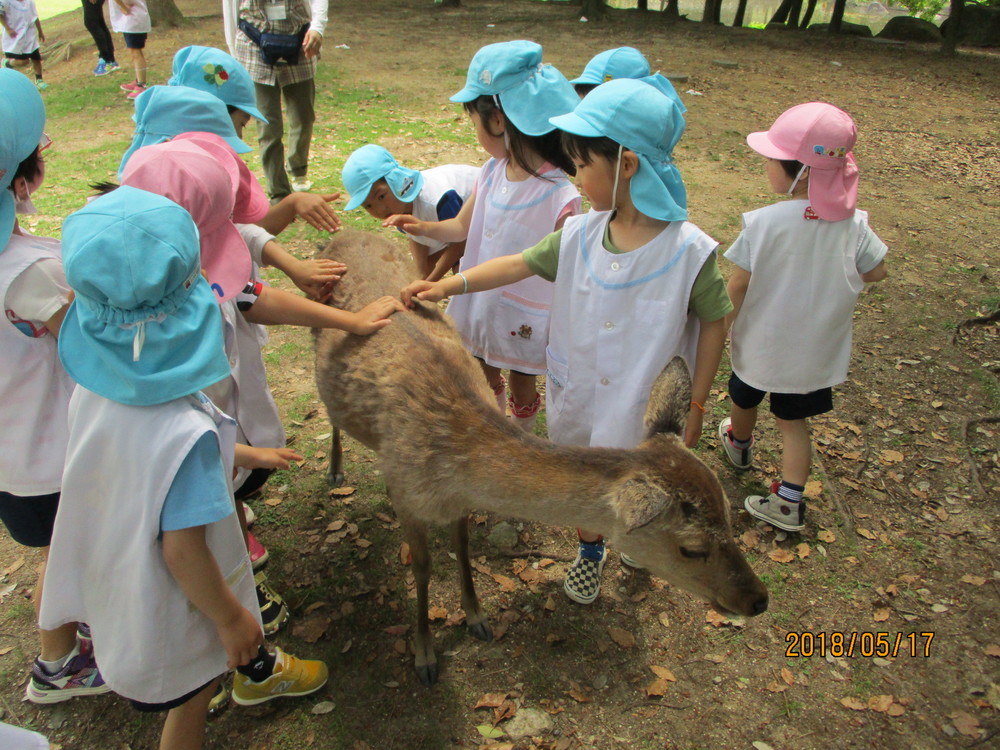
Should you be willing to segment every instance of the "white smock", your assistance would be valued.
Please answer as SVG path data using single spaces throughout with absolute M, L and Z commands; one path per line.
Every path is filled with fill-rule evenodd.
M 758 390 L 775 393 L 807 393 L 841 383 L 847 378 L 852 342 L 853 308 L 864 285 L 857 265 L 859 248 L 865 244 L 865 255 L 880 258 L 885 255 L 885 246 L 867 225 L 867 213 L 857 209 L 853 218 L 835 222 L 803 218 L 808 201 L 792 199 L 743 214 L 743 231 L 725 256 L 749 255 L 751 279 L 743 303 L 732 328 L 731 353 L 733 371 L 744 382 Z
M 115 0 L 111 0 L 108 4 L 112 28 L 115 32 L 124 33 L 148 33 L 151 29 L 151 21 L 145 0 L 123 0 L 131 5 L 129 14 L 125 14 Z
M 63 368 L 58 356 L 57 341 L 46 329 L 32 322 L 18 319 L 5 303 L 3 319 L 0 323 L 0 348 L 3 352 L 4 367 L 0 367 L 0 400 L 3 416 L 0 422 L 0 490 L 19 496 L 45 495 L 60 491 L 67 439 L 67 408 L 75 384 Z M 5 302 L 10 286 L 26 269 L 44 259 L 61 260 L 60 243 L 54 239 L 25 235 L 13 235 L 0 255 L 0 302 Z
M 95 655 L 105 681 L 118 694 L 144 703 L 162 703 L 185 695 L 227 671 L 227 655 L 212 621 L 188 600 L 164 562 L 159 522 L 164 501 L 180 465 L 199 438 L 207 433 L 217 434 L 226 477 L 231 475 L 234 452 L 235 423 L 203 397 L 187 396 L 154 406 L 128 406 L 104 398 L 80 386 L 69 403 L 69 441 L 63 491 L 56 519 L 40 612 L 40 626 L 49 630 L 77 620 L 91 625 Z M 243 606 L 260 619 L 251 566 L 235 512 L 205 527 L 207 544 L 226 583 Z
M 10 37 L 5 28 L 2 34 L 2 49 L 4 53 L 21 54 L 30 54 L 39 48 L 39 40 L 35 23 L 37 17 L 37 11 L 33 0 L 3 0 L 0 4 L 3 8 L 3 12 L 8 26 L 18 33 L 16 37 Z
M 463 203 L 473 194 L 481 169 L 470 165 L 448 164 L 420 171 L 424 181 L 420 192 L 413 202 L 410 213 L 419 220 L 435 222 L 443 219 L 438 212 L 438 207 L 443 196 L 450 191 L 454 191 L 461 199 Z M 430 254 L 438 253 L 451 243 L 414 235 L 409 235 L 414 241 L 427 247 Z
M 643 419 L 654 381 L 674 356 L 683 356 L 691 370 L 700 329 L 699 318 L 688 313 L 691 290 L 701 270 L 719 243 L 689 222 L 672 222 L 648 244 L 626 253 L 612 253 L 604 248 L 604 238 L 612 211 L 593 212 L 567 220 L 562 231 L 547 359 L 546 410 L 549 439 L 560 445 L 633 448 L 645 438 Z
M 465 270 L 497 257 L 513 254 L 535 245 L 555 229 L 556 222 L 568 204 L 576 214 L 580 205 L 579 193 L 562 171 L 549 165 L 541 174 L 547 179 L 531 177 L 522 181 L 509 181 L 506 176 L 507 160 L 490 159 L 482 169 L 477 186 L 475 203 L 461 269 Z M 536 375 L 544 373 L 553 285 L 536 275 L 501 288 L 451 298 L 447 311 L 453 319 L 467 349 L 476 357 L 495 367 Z

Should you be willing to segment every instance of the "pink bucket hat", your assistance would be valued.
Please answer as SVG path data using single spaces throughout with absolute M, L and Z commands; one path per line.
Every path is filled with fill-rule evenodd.
M 270 208 L 269 200 L 262 186 L 238 153 L 220 136 L 213 133 L 195 131 L 180 134 L 172 140 L 193 143 L 210 153 L 227 171 L 236 190 L 234 198 L 233 221 L 237 223 L 256 223 L 266 216 Z
M 746 139 L 749 146 L 765 157 L 783 160 L 796 160 L 809 166 L 808 195 L 812 209 L 820 218 L 830 221 L 838 221 L 852 217 L 856 206 L 859 171 L 851 152 L 857 138 L 857 129 L 851 117 L 845 112 L 828 103 L 813 102 L 793 106 L 779 116 L 768 131 L 751 133 Z
M 248 248 L 232 221 L 235 191 L 229 175 L 213 156 L 195 143 L 175 140 L 138 149 L 129 160 L 122 175 L 122 184 L 155 193 L 167 198 L 188 211 L 198 228 L 201 250 L 201 262 L 218 303 L 232 299 L 244 289 L 252 276 L 252 262 Z

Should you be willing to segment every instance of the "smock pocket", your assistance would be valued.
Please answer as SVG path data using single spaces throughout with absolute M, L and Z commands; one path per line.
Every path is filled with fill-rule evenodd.
M 550 310 L 549 305 L 532 301 L 503 291 L 494 302 L 492 320 L 493 336 L 487 361 L 492 364 L 531 374 L 540 374 L 546 370 L 545 353 L 548 340 Z
M 567 391 L 569 384 L 569 373 L 568 362 L 557 354 L 553 352 L 552 347 L 546 347 L 546 354 L 546 419 L 551 428 L 553 421 L 557 421 L 565 405 Z

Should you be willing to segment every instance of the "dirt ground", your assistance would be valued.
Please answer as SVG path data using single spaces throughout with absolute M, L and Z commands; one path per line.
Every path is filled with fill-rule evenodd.
M 740 213 L 771 202 L 760 159 L 743 144 L 746 133 L 766 128 L 787 106 L 820 98 L 851 112 L 859 126 L 860 204 L 889 248 L 889 278 L 865 292 L 857 308 L 855 354 L 849 381 L 836 389 L 835 412 L 814 422 L 816 457 L 806 531 L 788 536 L 750 520 L 741 499 L 779 476 L 780 451 L 770 419 L 763 419 L 758 466 L 746 477 L 728 469 L 719 458 L 715 427 L 726 411 L 724 361 L 698 452 L 718 473 L 732 501 L 734 532 L 772 596 L 770 611 L 752 620 L 728 620 L 681 591 L 609 561 L 601 598 L 590 609 L 574 605 L 560 593 L 563 573 L 574 552 L 572 531 L 514 522 L 519 537 L 514 548 L 498 548 L 486 538 L 501 520 L 474 513 L 478 588 L 500 637 L 487 645 L 465 635 L 455 576 L 444 536 L 436 540 L 431 599 L 443 676 L 432 690 L 415 682 L 408 647 L 413 579 L 401 561 L 400 536 L 371 455 L 352 443 L 348 475 L 352 496 L 329 496 L 323 478 L 328 427 L 313 387 L 308 334 L 278 330 L 272 337 L 266 360 L 295 446 L 308 456 L 302 466 L 275 479 L 258 502 L 258 536 L 272 551 L 270 578 L 293 606 L 294 621 L 276 641 L 296 654 L 327 659 L 332 681 L 318 695 L 248 710 L 233 706 L 209 725 L 207 748 L 751 748 L 765 749 L 997 747 L 1000 730 L 1000 565 L 996 564 L 1000 466 L 1000 357 L 997 218 L 1000 207 L 1000 57 L 986 50 L 944 59 L 930 46 L 894 45 L 800 33 L 713 29 L 620 11 L 601 23 L 581 23 L 572 5 L 466 0 L 463 9 L 443 11 L 422 0 L 340 1 L 333 4 L 319 82 L 323 126 L 334 131 L 345 114 L 329 107 L 325 87 L 350 86 L 400 102 L 394 126 L 374 120 L 355 140 L 376 139 L 413 167 L 482 159 L 470 128 L 446 97 L 460 88 L 469 58 L 484 43 L 524 37 L 543 43 L 547 59 L 572 77 L 596 51 L 625 44 L 639 47 L 676 85 L 689 109 L 687 131 L 675 154 L 687 185 L 692 220 L 726 246 L 737 236 Z M 31 616 L 34 557 L 0 534 L 0 700 L 4 721 L 39 729 L 64 749 L 155 747 L 159 720 L 139 716 L 113 696 L 42 708 L 21 702 L 26 672 L 36 648 Z M 185 43 L 221 44 L 221 18 L 208 16 L 154 41 L 153 62 L 165 70 L 173 50 Z M 336 187 L 345 151 L 317 136 L 312 175 L 322 187 Z M 46 74 L 57 86 L 84 79 L 91 59 L 78 53 Z M 307 254 L 321 238 L 311 230 L 294 234 L 289 247 Z M 438 122 L 448 138 L 413 137 L 407 126 Z M 535 712 L 549 719 L 519 739 L 514 724 Z M 202 3 L 180 2 L 190 16 L 205 12 Z M 120 116 L 107 132 L 128 131 Z

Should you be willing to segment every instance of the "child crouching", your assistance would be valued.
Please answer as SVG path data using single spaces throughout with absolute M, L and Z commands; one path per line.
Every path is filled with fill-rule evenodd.
M 160 748 L 200 748 L 207 708 L 220 676 L 230 668 L 238 668 L 235 689 L 251 702 L 313 692 L 327 682 L 326 665 L 265 652 L 252 572 L 230 493 L 235 433 L 233 421 L 213 407 L 200 391 L 230 374 L 222 346 L 221 318 L 211 290 L 200 272 L 198 231 L 189 215 L 172 201 L 126 186 L 94 201 L 65 220 L 63 231 L 66 276 L 76 295 L 61 329 L 59 354 L 67 371 L 79 384 L 69 405 L 69 445 L 40 619 L 54 626 L 80 618 L 91 624 L 95 657 L 108 660 L 108 685 L 143 711 L 168 711 Z

